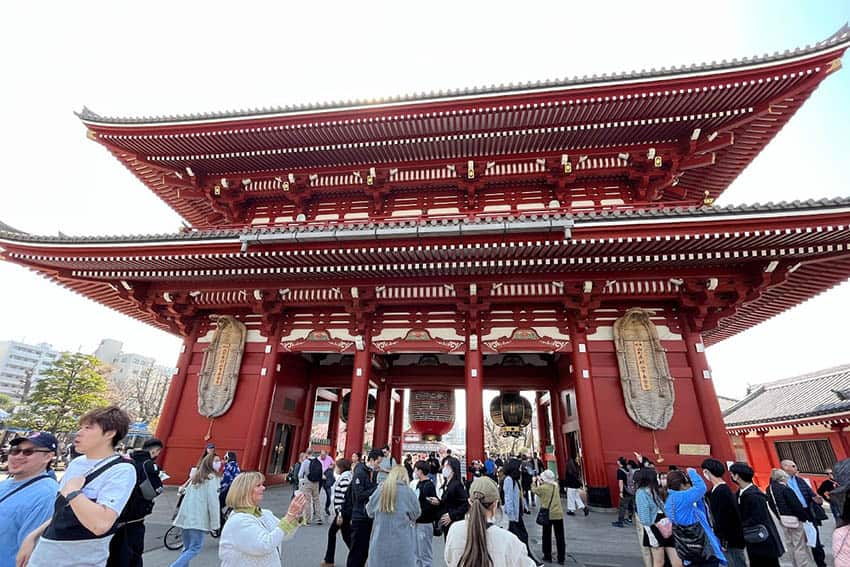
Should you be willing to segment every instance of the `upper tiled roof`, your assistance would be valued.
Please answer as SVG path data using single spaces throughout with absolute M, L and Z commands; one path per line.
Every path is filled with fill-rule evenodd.
M 829 38 L 815 44 L 773 53 L 739 59 L 726 60 L 656 69 L 577 77 L 503 85 L 494 85 L 417 94 L 411 94 L 378 99 L 337 101 L 257 109 L 249 109 L 179 115 L 132 117 L 117 117 L 100 115 L 85 107 L 77 114 L 82 121 L 105 124 L 154 124 L 251 118 L 309 112 L 316 112 L 388 106 L 397 104 L 433 102 L 461 98 L 531 93 L 548 90 L 572 88 L 636 81 L 671 78 L 686 75 L 729 71 L 797 58 L 830 50 L 850 44 L 850 26 L 846 23 Z
M 592 224 L 596 222 L 665 219 L 728 217 L 757 214 L 782 213 L 799 213 L 807 211 L 821 211 L 850 207 L 850 196 L 837 198 L 785 201 L 774 203 L 712 207 L 684 207 L 649 209 L 631 209 L 569 215 L 558 213 L 529 213 L 501 216 L 493 215 L 470 222 L 465 219 L 434 219 L 428 220 L 392 218 L 365 222 L 359 221 L 320 224 L 292 223 L 287 226 L 257 228 L 253 227 L 217 229 L 191 230 L 175 233 L 147 235 L 75 236 L 46 236 L 29 234 L 12 228 L 0 222 L 0 238 L 20 242 L 35 242 L 77 244 L 144 243 L 231 239 L 253 234 L 277 234 L 294 232 L 298 233 L 343 230 L 365 230 L 388 227 L 413 227 L 453 224 L 472 225 L 493 222 L 536 222 L 540 220 L 573 218 L 576 226 Z
M 756 389 L 745 398 L 724 412 L 724 419 L 728 428 L 799 419 L 842 412 L 850 412 L 850 363 L 840 366 L 759 385 Z

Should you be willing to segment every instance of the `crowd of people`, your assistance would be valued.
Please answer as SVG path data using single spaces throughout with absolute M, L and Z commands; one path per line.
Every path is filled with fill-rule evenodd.
M 564 515 L 589 514 L 578 464 L 571 459 L 561 480 L 535 456 L 500 456 L 472 462 L 464 473 L 461 461 L 451 454 L 408 455 L 398 464 L 387 447 L 334 459 L 325 451 L 304 451 L 289 476 L 296 490 L 283 518 L 262 507 L 266 480 L 260 472 L 241 472 L 235 451 L 220 455 L 210 442 L 179 490 L 180 499 L 173 523 L 182 530 L 183 549 L 171 567 L 186 567 L 199 554 L 208 535 L 219 537 L 218 554 L 223 566 L 280 566 L 283 546 L 302 525 L 328 523 L 327 542 L 321 567 L 333 567 L 339 537 L 348 550 L 346 567 L 398 565 L 432 566 L 434 538 L 444 537 L 444 558 L 449 567 L 531 567 L 554 561 L 566 563 Z M 823 505 L 828 503 L 836 524 L 832 537 L 835 566 L 850 567 L 850 505 L 845 502 L 850 482 L 850 459 L 839 462 L 815 491 L 790 459 L 772 472 L 764 491 L 753 483 L 754 471 L 745 463 L 726 464 L 710 457 L 698 468 L 660 470 L 636 452 L 634 460 L 620 459 L 617 480 L 619 503 L 617 528 L 635 525 L 650 566 L 777 566 L 784 557 L 795 567 L 826 567 L 820 531 L 827 514 Z M 126 434 L 131 420 L 122 409 L 112 406 L 90 411 L 81 418 L 73 449 L 79 453 L 58 483 L 50 467 L 60 450 L 55 436 L 42 431 L 10 441 L 9 479 L 0 483 L 0 567 L 141 566 L 146 521 L 162 488 L 163 474 L 155 463 L 164 443 L 151 438 L 139 449 L 122 455 L 117 444 Z M 532 550 L 525 518 L 536 505 L 542 543 L 540 561 Z
M 828 502 L 836 522 L 833 537 L 834 564 L 839 567 L 850 567 L 850 543 L 847 538 L 850 527 L 850 506 L 845 505 L 844 493 L 850 486 L 850 459 L 836 464 L 840 479 L 830 470 L 826 471 L 828 479 L 814 492 L 808 480 L 798 475 L 797 465 L 791 460 L 781 460 L 781 468 L 772 470 L 769 483 L 764 491 L 753 483 L 754 470 L 745 463 L 734 463 L 728 469 L 728 477 L 737 488 L 737 493 L 733 492 L 726 480 L 727 466 L 714 458 L 704 459 L 699 470 L 692 468 L 683 471 L 671 466 L 667 472 L 657 471 L 653 463 L 636 454 L 637 460 L 619 459 L 618 484 L 620 494 L 618 518 L 612 525 L 621 528 L 636 522 L 643 546 L 648 551 L 648 564 L 659 567 L 668 563 L 673 567 L 684 565 L 746 567 L 779 566 L 780 558 L 787 558 L 794 567 L 826 567 L 826 557 L 819 532 L 827 516 L 823 503 Z
M 496 546 L 522 550 L 523 561 L 505 560 L 517 554 L 493 556 L 491 565 L 541 565 L 532 552 L 524 519 L 536 500 L 546 512 L 544 521 L 538 519 L 543 531 L 542 559 L 564 564 L 566 557 L 562 495 L 558 480 L 536 455 L 516 457 L 500 456 L 470 462 L 467 475 L 462 472 L 462 462 L 449 451 L 440 459 L 435 453 L 417 456 L 407 455 L 401 464 L 393 458 L 389 446 L 363 453 L 355 452 L 348 458 L 331 459 L 326 452 L 307 451 L 301 454 L 289 475 L 295 494 L 306 499 L 302 522 L 318 525 L 329 523 L 327 543 L 321 567 L 333 567 L 339 536 L 348 549 L 346 565 L 351 567 L 406 564 L 429 567 L 433 564 L 433 544 L 435 536 L 445 538 L 445 560 L 450 565 L 479 565 L 480 547 L 493 538 Z M 577 465 L 573 462 L 570 469 L 575 479 L 568 484 L 568 514 L 574 515 L 578 510 L 586 516 L 590 511 L 581 497 L 582 491 Z M 487 529 L 497 515 L 501 525 L 498 530 Z M 328 490 L 324 508 L 318 495 Z M 556 558 L 552 553 L 553 535 L 556 545 Z M 483 521 L 487 533 L 479 533 Z

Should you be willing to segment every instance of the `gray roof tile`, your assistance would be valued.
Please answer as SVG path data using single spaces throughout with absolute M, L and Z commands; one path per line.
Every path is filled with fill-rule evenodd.
M 389 97 L 376 100 L 351 100 L 342 102 L 336 101 L 279 107 L 236 110 L 182 115 L 131 117 L 120 117 L 102 116 L 85 107 L 77 115 L 82 121 L 110 124 L 152 124 L 174 122 L 188 122 L 219 119 L 248 118 L 308 111 L 339 110 L 367 106 L 378 106 L 397 103 L 437 101 L 448 98 L 500 94 L 521 94 L 541 89 L 562 88 L 636 80 L 672 78 L 678 75 L 703 72 L 728 70 L 774 62 L 820 52 L 850 44 L 850 25 L 846 23 L 828 38 L 813 45 L 758 56 L 707 63 L 665 67 L 655 69 L 577 77 L 503 85 L 495 85 Z
M 850 363 L 841 366 L 767 383 L 760 385 L 745 398 L 724 412 L 725 424 L 730 427 L 790 420 L 841 412 L 850 412 L 850 399 L 842 399 L 840 393 L 850 389 Z
M 357 228 L 435 226 L 443 224 L 442 218 L 425 221 L 416 219 L 389 219 L 382 221 L 299 226 L 294 224 L 282 227 L 254 227 L 223 229 L 190 230 L 169 234 L 142 235 L 82 236 L 49 236 L 35 235 L 14 229 L 0 222 L 0 237 L 19 242 L 41 242 L 74 244 L 83 243 L 133 243 L 170 242 L 224 239 L 237 239 L 242 235 L 298 233 L 331 230 L 356 230 Z M 576 226 L 614 220 L 632 220 L 698 217 L 714 217 L 803 211 L 850 207 L 850 196 L 826 199 L 715 207 L 684 207 L 649 209 L 631 209 L 567 215 L 561 214 L 534 213 L 511 215 L 486 215 L 495 218 L 475 219 L 471 223 L 510 222 L 524 222 L 533 223 L 542 220 L 572 218 Z M 454 219 L 452 223 L 470 224 L 469 221 L 458 221 Z

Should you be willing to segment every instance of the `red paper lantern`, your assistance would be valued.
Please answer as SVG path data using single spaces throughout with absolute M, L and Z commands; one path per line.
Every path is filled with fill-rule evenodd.
M 453 428 L 455 415 L 455 400 L 453 391 L 419 391 L 413 390 L 411 394 L 409 409 L 410 422 L 412 430 L 422 435 L 424 441 L 440 441 L 443 435 L 447 433 Z

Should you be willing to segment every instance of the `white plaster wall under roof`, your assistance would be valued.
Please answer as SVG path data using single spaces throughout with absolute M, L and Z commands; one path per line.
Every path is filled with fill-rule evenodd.
M 433 327 L 427 327 L 423 329 L 428 332 L 433 339 L 449 340 L 466 342 L 466 337 L 459 335 L 453 328 Z M 413 328 L 383 328 L 380 334 L 372 337 L 372 341 L 387 341 L 399 339 L 403 339 Z
M 495 327 L 491 328 L 490 332 L 482 336 L 480 340 L 493 340 L 505 337 L 510 338 L 518 328 L 530 328 L 537 332 L 540 337 L 548 337 L 560 340 L 570 340 L 569 334 L 562 333 L 558 328 L 554 327 L 530 326 L 519 327 L 515 326 L 507 327 Z
M 285 335 L 281 335 L 281 341 L 291 341 L 305 339 L 310 333 L 315 331 L 324 330 L 328 332 L 332 339 L 336 339 L 353 342 L 355 340 L 355 336 L 350 333 L 348 329 L 340 328 L 324 329 L 318 326 L 317 327 L 308 329 L 306 328 L 297 328 L 291 329 L 290 333 Z

